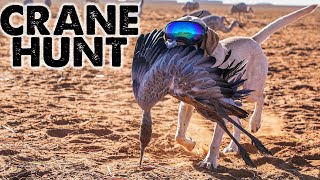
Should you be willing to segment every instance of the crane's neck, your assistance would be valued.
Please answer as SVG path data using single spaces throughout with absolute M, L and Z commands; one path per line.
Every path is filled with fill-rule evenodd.
M 144 4 L 144 0 L 140 0 L 139 3 L 138 3 L 140 8 L 142 8 L 143 4 Z
M 152 122 L 151 115 L 150 111 L 143 111 L 142 119 L 141 123 L 140 134 L 140 138 L 141 146 L 143 149 L 147 146 L 151 139 L 152 131 Z
M 233 21 L 229 26 L 230 27 L 228 27 L 226 32 L 230 32 L 232 29 L 238 25 L 238 22 L 237 21 Z
M 142 119 L 140 127 L 140 138 L 139 136 L 140 142 L 140 166 L 141 166 L 144 154 L 145 149 L 149 143 L 151 139 L 152 133 L 152 122 L 151 115 L 150 111 L 143 111 Z

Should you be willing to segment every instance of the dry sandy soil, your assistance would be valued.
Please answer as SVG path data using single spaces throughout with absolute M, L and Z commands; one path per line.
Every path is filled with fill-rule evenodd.
M 236 153 L 220 154 L 219 167 L 215 172 L 199 169 L 196 164 L 204 158 L 207 146 L 210 142 L 214 124 L 195 113 L 188 134 L 197 141 L 197 147 L 190 153 L 175 142 L 174 137 L 177 119 L 178 101 L 168 96 L 153 109 L 154 127 L 153 139 L 147 149 L 143 168 L 138 168 L 139 148 L 138 136 L 141 112 L 134 99 L 131 87 L 131 64 L 133 51 L 136 39 L 131 39 L 129 46 L 125 48 L 125 56 L 123 68 L 113 70 L 108 63 L 103 69 L 97 70 L 88 65 L 80 70 L 70 68 L 60 71 L 43 68 L 36 70 L 25 68 L 18 70 L 10 68 L 10 42 L 4 34 L 0 33 L 0 57 L 0 179 L 29 177 L 33 178 L 84 179 L 98 178 L 111 179 L 207 179 L 211 178 L 226 179 L 238 179 L 242 178 L 257 179 L 320 179 L 320 99 L 319 95 L 320 85 L 319 80 L 320 58 L 320 13 L 319 8 L 315 13 L 300 20 L 273 35 L 263 46 L 269 59 L 269 73 L 266 88 L 267 97 L 263 114 L 263 126 L 256 135 L 274 155 L 266 156 L 259 154 L 247 138 L 243 135 L 241 141 L 249 152 L 257 168 L 248 168 Z M 237 28 L 229 34 L 219 33 L 222 38 L 238 35 L 252 35 L 273 20 L 299 8 L 295 7 L 261 7 L 254 7 L 255 14 L 246 16 L 242 22 L 246 24 L 245 30 Z M 141 21 L 142 33 L 146 33 L 156 28 L 162 28 L 170 21 L 181 16 L 180 5 L 164 3 L 147 4 Z M 237 18 L 228 14 L 230 6 L 202 4 L 202 6 L 217 14 L 227 16 L 229 20 Z M 252 113 L 253 105 L 246 103 L 244 108 Z M 225 136 L 221 149 L 229 143 L 230 139 Z M 107 51 L 105 57 L 110 57 Z M 243 121 L 246 128 L 247 122 Z

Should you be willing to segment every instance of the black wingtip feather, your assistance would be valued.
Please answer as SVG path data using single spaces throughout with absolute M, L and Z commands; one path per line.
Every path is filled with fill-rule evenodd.
M 256 166 L 251 159 L 249 155 L 245 149 L 241 147 L 240 149 L 239 147 L 239 152 L 242 158 L 245 162 L 245 164 L 251 167 L 257 168 L 256 167 Z

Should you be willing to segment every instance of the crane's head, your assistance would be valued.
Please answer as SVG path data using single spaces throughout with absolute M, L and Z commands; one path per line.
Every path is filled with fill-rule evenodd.
M 224 22 L 224 21 L 229 25 L 230 24 L 230 20 L 229 22 L 225 16 L 221 16 L 222 21 Z
M 246 11 L 253 13 L 254 13 L 252 7 L 248 7 L 248 10 Z
M 144 100 L 142 101 L 144 102 L 138 101 L 138 103 L 142 110 L 142 118 L 140 126 L 140 138 L 139 136 L 140 142 L 140 167 L 142 164 L 142 162 L 144 154 L 145 149 L 149 143 L 151 139 L 152 133 L 152 125 L 151 108 L 159 101 L 168 93 L 168 90 L 165 90 L 167 88 L 160 88 L 166 86 L 166 82 L 170 82 L 167 80 L 165 80 L 165 83 L 160 83 L 153 84 L 149 87 L 145 86 L 145 89 L 152 90 L 154 90 L 154 86 L 161 89 L 165 89 L 162 91 L 157 93 L 151 93 L 156 91 L 149 92 L 151 91 L 143 91 L 146 93 L 141 93 L 139 97 Z M 148 79 L 152 82 L 153 82 L 153 78 Z

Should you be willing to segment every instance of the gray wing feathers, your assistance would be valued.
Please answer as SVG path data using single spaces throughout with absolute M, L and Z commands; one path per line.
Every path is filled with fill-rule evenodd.
M 173 96 L 194 106 L 198 112 L 208 119 L 217 122 L 228 134 L 232 138 L 231 134 L 226 127 L 222 118 L 224 118 L 236 126 L 250 137 L 260 152 L 270 153 L 262 144 L 262 143 L 246 131 L 228 116 L 233 115 L 243 119 L 249 115 L 246 111 L 227 102 L 224 98 L 231 98 L 238 101 L 248 95 L 252 91 L 243 89 L 239 91 L 239 87 L 246 81 L 241 79 L 245 71 L 245 61 L 235 64 L 235 60 L 228 66 L 224 68 L 220 66 L 230 58 L 231 50 L 221 65 L 213 67 L 216 62 L 215 58 L 204 55 L 204 51 L 200 49 L 196 49 L 192 46 L 178 46 L 167 50 L 162 37 L 164 32 L 156 30 L 145 36 L 141 35 L 137 42 L 132 67 L 132 73 L 133 89 L 135 97 L 138 103 L 143 110 L 149 110 L 163 97 L 169 93 Z M 233 138 L 239 147 L 241 154 L 248 165 L 253 165 L 252 161 L 241 145 Z
M 144 76 L 158 57 L 166 48 L 165 44 L 164 44 L 162 36 L 163 36 L 163 31 L 154 30 L 154 31 L 150 33 L 145 36 L 143 34 L 138 38 L 135 49 L 134 54 L 132 66 L 132 73 L 133 91 L 136 98 L 138 97 L 138 93 L 141 81 L 143 80 Z
M 141 35 L 137 42 L 132 68 L 133 89 L 137 101 L 138 93 L 144 97 L 141 101 L 145 103 L 150 102 L 152 98 L 156 98 L 157 94 L 162 95 L 168 92 L 175 97 L 184 96 L 199 100 L 207 100 L 206 102 L 213 104 L 218 103 L 223 103 L 222 98 L 232 98 L 235 100 L 243 98 L 251 92 L 247 90 L 238 90 L 238 87 L 245 82 L 241 78 L 244 73 L 244 61 L 234 65 L 235 62 L 231 63 L 229 67 L 223 68 L 219 66 L 212 68 L 216 61 L 215 57 L 205 56 L 203 49 L 197 49 L 192 46 L 178 46 L 167 50 L 162 37 L 164 32 L 156 30 L 145 36 Z M 246 116 L 244 111 L 232 110 L 233 107 L 225 105 L 225 110 L 229 113 L 235 112 L 242 117 Z M 229 59 L 231 52 L 230 51 L 222 64 Z
M 165 50 L 166 50 L 166 47 L 163 41 L 164 41 L 162 37 L 163 35 L 163 31 L 159 31 L 155 30 L 153 32 L 146 35 L 146 36 L 142 35 L 138 38 L 135 50 L 134 55 L 132 66 L 132 79 L 134 80 L 138 80 L 140 83 L 143 76 L 149 69 L 161 53 Z

